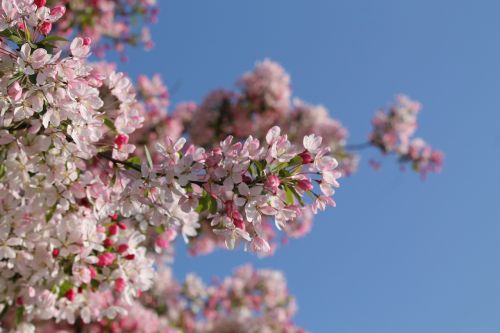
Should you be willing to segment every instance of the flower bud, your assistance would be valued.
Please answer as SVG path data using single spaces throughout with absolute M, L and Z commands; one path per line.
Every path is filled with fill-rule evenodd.
M 303 179 L 298 181 L 297 185 L 301 190 L 306 191 L 311 191 L 313 188 L 313 186 L 309 179 Z
M 314 160 L 314 158 L 310 152 L 306 151 L 305 151 L 298 155 L 302 158 L 303 164 L 309 164 L 313 162 Z
M 50 15 L 55 16 L 61 16 L 65 14 L 66 10 L 67 9 L 63 6 L 55 6 L 57 7 L 53 7 L 50 11 Z
M 127 251 L 129 247 L 128 244 L 123 243 L 118 246 L 117 252 L 121 254 Z
M 276 194 L 277 191 L 280 184 L 280 180 L 278 176 L 274 175 L 269 175 L 267 178 L 265 183 L 264 186 L 274 194 Z
M 72 302 L 73 300 L 74 302 L 75 296 L 75 292 L 73 288 L 69 289 L 66 293 L 65 296 L 68 300 Z
M 48 35 L 52 29 L 52 23 L 48 21 L 44 21 L 39 27 L 40 32 L 45 35 Z
M 34 0 L 34 2 L 38 9 L 39 8 L 45 6 L 47 1 L 45 0 Z
M 111 253 L 107 252 L 108 253 L 104 253 L 99 256 L 98 257 L 98 261 L 97 265 L 101 267 L 104 267 L 109 266 L 113 263 L 115 259 L 115 255 Z
M 110 235 L 112 236 L 117 234 L 118 232 L 118 226 L 116 224 L 112 224 L 113 225 L 109 226 L 109 229 L 108 230 Z
M 121 293 L 125 290 L 126 284 L 125 280 L 121 277 L 120 277 L 116 279 L 114 285 L 114 290 L 119 293 Z
M 123 145 L 128 143 L 129 139 L 129 137 L 125 134 L 118 134 L 115 139 L 114 142 L 118 147 L 120 150 Z

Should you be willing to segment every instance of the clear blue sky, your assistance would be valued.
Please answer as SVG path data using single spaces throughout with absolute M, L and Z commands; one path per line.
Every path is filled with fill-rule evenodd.
M 135 49 L 130 55 L 130 63 L 121 67 L 131 75 L 161 73 L 169 85 L 180 82 L 180 88 L 173 97 L 174 101 L 199 100 L 212 88 L 231 87 L 240 74 L 252 68 L 255 61 L 267 57 L 282 63 L 292 76 L 295 95 L 310 102 L 323 104 L 350 129 L 353 144 L 364 141 L 370 128 L 370 119 L 375 109 L 388 104 L 396 93 L 403 92 L 422 102 L 419 135 L 446 152 L 445 171 L 422 182 L 413 172 L 401 173 L 392 159 L 385 159 L 382 171 L 374 172 L 363 159 L 359 173 L 343 181 L 336 197 L 338 207 L 318 216 L 312 235 L 283 247 L 274 258 L 259 260 L 248 254 L 220 252 L 207 257 L 191 258 L 180 251 L 175 267 L 178 277 L 192 270 L 206 278 L 227 275 L 239 264 L 246 262 L 285 271 L 291 292 L 298 297 L 299 309 L 296 322 L 313 332 L 366 333 L 441 333 L 500 332 L 500 326 L 500 96 L 500 1 L 430 0 L 359 1 L 221 0 L 159 0 L 161 9 L 160 23 L 152 29 L 157 47 L 149 54 Z

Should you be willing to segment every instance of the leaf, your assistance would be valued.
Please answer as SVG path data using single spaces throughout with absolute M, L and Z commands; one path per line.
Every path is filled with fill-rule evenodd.
M 149 151 L 149 150 L 145 144 L 144 146 L 145 152 L 148 164 L 151 169 L 153 168 L 153 163 L 151 155 Z
M 290 188 L 294 196 L 303 208 L 304 204 L 305 206 L 303 199 L 297 192 L 295 189 L 296 188 L 291 187 L 293 188 Z
M 25 307 L 23 306 L 21 306 L 16 308 L 15 319 L 16 325 L 18 325 L 22 322 L 24 317 Z
M 64 281 L 59 287 L 59 297 L 61 297 L 65 296 L 68 291 L 74 287 L 70 281 Z
M 299 156 L 295 156 L 294 158 L 289 161 L 289 165 L 292 166 L 294 166 L 301 165 L 303 162 L 302 158 Z
M 294 195 L 291 188 L 289 186 L 285 185 L 284 184 L 285 194 L 286 194 L 285 201 L 287 205 L 292 205 L 294 202 Z
M 54 214 L 57 206 L 57 201 L 53 206 L 49 208 L 45 215 L 45 219 L 47 223 L 50 221 Z
M 63 41 L 67 42 L 68 40 L 65 38 L 60 36 L 54 35 L 50 35 L 52 36 L 48 36 L 39 42 L 38 44 L 44 44 L 49 42 L 58 41 Z
M 116 131 L 116 128 L 113 122 L 107 117 L 104 118 L 104 123 L 110 130 L 115 131 Z
M 201 213 L 211 208 L 212 201 L 211 200 L 211 196 L 206 192 L 205 191 L 203 195 L 200 199 L 198 205 L 195 210 L 196 212 Z
M 164 225 L 162 224 L 158 225 L 155 229 L 156 233 L 159 234 L 163 234 L 165 231 L 166 230 Z
M 24 39 L 23 39 L 20 37 L 16 35 L 13 34 L 8 37 L 8 38 L 14 42 L 15 43 L 19 45 L 20 45 L 24 44 Z
M 217 201 L 214 197 L 210 196 L 209 197 L 209 207 L 208 207 L 211 214 L 215 214 L 217 211 Z
M 127 164 L 125 164 L 125 169 L 134 169 L 141 168 L 141 158 L 138 156 L 133 156 L 127 160 Z M 130 165 L 131 164 L 133 165 Z

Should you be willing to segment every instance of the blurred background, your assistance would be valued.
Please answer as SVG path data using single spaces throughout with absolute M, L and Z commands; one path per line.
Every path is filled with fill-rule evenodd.
M 140 48 L 128 51 L 129 61 L 119 68 L 131 75 L 161 73 L 171 89 L 173 103 L 189 100 L 200 101 L 213 88 L 233 88 L 238 77 L 266 57 L 281 63 L 291 75 L 294 95 L 308 102 L 324 104 L 350 131 L 350 143 L 366 142 L 374 110 L 388 105 L 399 92 L 423 103 L 417 134 L 446 154 L 444 171 L 423 181 L 413 171 L 401 172 L 392 158 L 383 159 L 375 150 L 363 152 L 359 173 L 341 180 L 341 187 L 336 194 L 337 207 L 317 216 L 312 234 L 280 248 L 274 257 L 261 259 L 242 251 L 220 251 L 205 257 L 191 257 L 181 247 L 173 267 L 179 279 L 192 270 L 208 281 L 213 277 L 226 275 L 242 263 L 251 262 L 254 266 L 277 269 L 285 272 L 291 293 L 297 297 L 299 306 L 296 322 L 312 332 L 372 333 L 495 332 L 500 331 L 500 175 L 500 19 L 500 1 L 433 0 L 403 1 L 310 0 L 306 1 L 160 0 L 160 22 L 152 27 L 156 47 L 147 54 Z M 371 157 L 383 162 L 382 170 L 374 171 L 367 163 Z

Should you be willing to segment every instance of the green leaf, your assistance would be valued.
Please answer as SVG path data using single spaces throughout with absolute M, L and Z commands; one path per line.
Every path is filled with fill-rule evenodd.
M 304 205 L 304 202 L 302 198 L 297 192 L 295 189 L 296 188 L 291 187 L 290 189 L 292 192 L 294 196 L 303 208 Z
M 107 117 L 104 118 L 104 123 L 110 130 L 115 131 L 116 131 L 116 128 L 113 122 Z
M 61 297 L 65 296 L 68 291 L 73 288 L 73 284 L 69 281 L 64 281 L 59 287 L 59 297 Z
M 285 185 L 284 184 L 285 194 L 286 194 L 285 201 L 287 205 L 292 205 L 294 202 L 294 195 L 291 188 L 289 186 Z
M 5 176 L 6 172 L 6 166 L 3 164 L 1 164 L 0 167 L 0 179 L 1 179 Z
M 52 36 L 48 36 L 39 42 L 38 44 L 44 44 L 50 42 L 59 41 L 63 41 L 67 42 L 68 40 L 65 38 L 60 36 L 54 35 L 50 35 Z
M 148 164 L 151 169 L 153 168 L 153 163 L 151 155 L 149 151 L 149 150 L 145 144 L 144 146 L 145 152 Z
M 210 196 L 209 197 L 209 210 L 211 214 L 215 214 L 217 211 L 217 201 L 214 197 Z
M 23 321 L 25 309 L 24 306 L 21 306 L 16 308 L 15 318 L 15 322 L 17 326 L 18 325 Z
M 20 45 L 24 44 L 24 39 L 23 39 L 20 37 L 16 35 L 13 34 L 8 37 L 8 38 L 14 42 L 15 43 L 19 45 Z
M 54 214 L 57 206 L 57 201 L 53 206 L 49 208 L 45 215 L 45 219 L 47 223 L 50 221 Z
M 213 202 L 212 201 L 213 198 L 206 192 L 205 191 L 203 195 L 199 200 L 199 202 L 197 207 L 195 210 L 196 212 L 201 213 L 207 210 L 212 209 Z M 215 209 L 216 207 L 216 202 L 215 204 Z
M 127 164 L 129 164 L 130 165 L 125 165 L 125 169 L 132 169 L 141 168 L 141 158 L 138 156 L 133 156 L 127 160 Z M 130 166 L 131 163 L 134 166 Z
M 295 156 L 294 158 L 289 161 L 289 165 L 292 166 L 301 165 L 303 162 L 302 158 L 299 156 Z
M 162 224 L 160 225 L 158 225 L 155 229 L 156 233 L 159 234 L 163 234 L 165 231 L 166 230 L 164 225 Z

